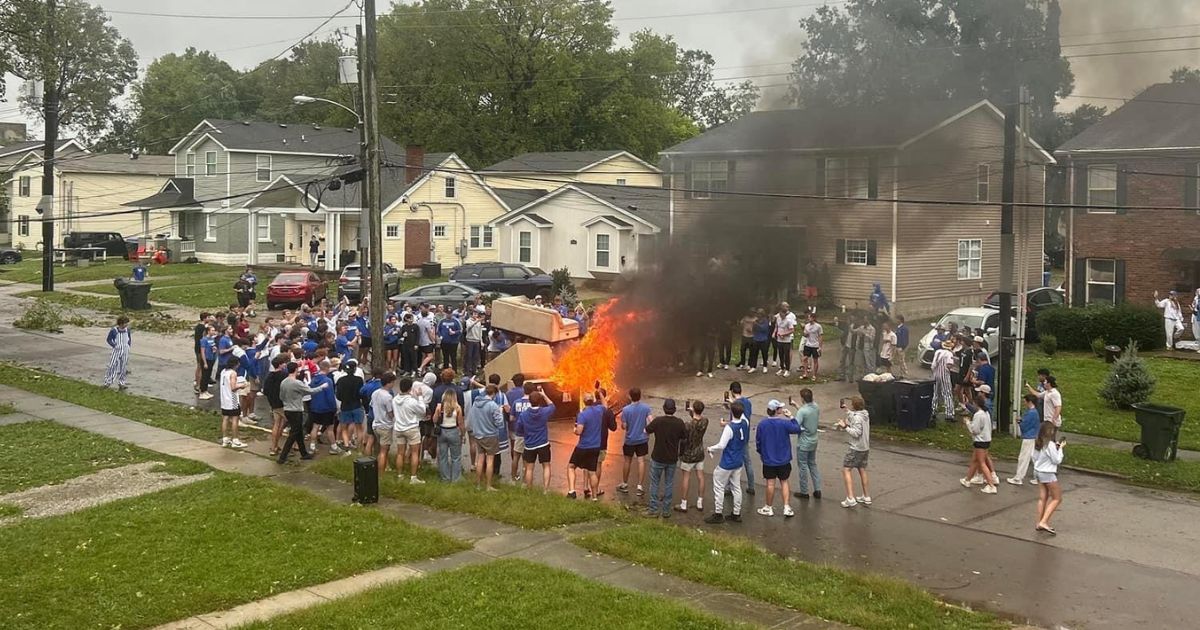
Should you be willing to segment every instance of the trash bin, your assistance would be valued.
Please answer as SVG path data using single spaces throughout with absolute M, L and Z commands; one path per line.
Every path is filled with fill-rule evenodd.
M 1110 364 L 1114 363 L 1121 354 L 1122 350 L 1118 345 L 1108 345 L 1104 347 L 1105 359 L 1106 363 Z
M 1049 287 L 1051 282 L 1051 271 L 1044 271 L 1042 274 L 1042 287 Z
M 150 306 L 148 298 L 151 287 L 151 282 L 142 282 L 131 280 L 124 278 L 115 278 L 114 285 L 118 291 L 121 301 L 122 308 L 126 310 L 149 310 Z
M 895 387 L 895 381 L 883 382 L 875 382 L 860 380 L 858 384 L 859 392 L 863 399 L 872 423 L 884 423 L 893 424 L 896 420 L 896 409 L 894 395 Z
M 1179 408 L 1149 403 L 1138 403 L 1131 406 L 1135 409 L 1135 420 L 1141 427 L 1141 443 L 1133 447 L 1133 455 L 1155 461 L 1172 461 L 1176 460 L 1178 438 L 1185 411 Z
M 338 268 L 343 270 L 346 265 L 355 263 L 357 259 L 357 251 L 353 250 L 342 250 L 339 254 L 339 263 Z
M 930 380 L 917 381 L 913 380 L 901 380 L 894 383 L 894 396 L 896 412 L 896 423 L 899 428 L 914 431 L 926 429 L 932 426 L 934 381 Z
M 441 264 L 436 262 L 426 262 L 421 265 L 423 279 L 424 278 L 436 278 L 441 276 Z

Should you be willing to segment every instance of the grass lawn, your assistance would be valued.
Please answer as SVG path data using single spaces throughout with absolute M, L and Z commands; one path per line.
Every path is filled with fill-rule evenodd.
M 123 393 L 86 382 L 0 361 L 0 383 L 38 394 L 120 416 L 135 421 L 202 439 L 216 441 L 220 436 L 220 417 L 215 413 L 153 398 Z
M 624 510 L 611 504 L 569 499 L 559 494 L 544 494 L 540 490 L 526 491 L 524 486 L 517 487 L 510 484 L 498 484 L 496 493 L 476 490 L 473 484 L 465 479 L 453 484 L 440 481 L 435 471 L 425 470 L 422 475 L 428 484 L 414 485 L 398 479 L 393 471 L 383 475 L 380 486 L 380 494 L 402 501 L 429 506 L 438 509 L 472 514 L 529 529 L 543 529 L 606 518 L 617 518 L 624 514 Z M 352 462 L 347 458 L 323 458 L 312 468 L 315 472 L 346 481 L 353 481 Z
M 16 413 L 16 408 L 9 403 L 0 403 L 0 415 L 6 415 Z
M 707 614 L 692 611 L 677 603 L 658 597 L 633 592 L 594 582 L 571 573 L 521 560 L 500 560 L 491 563 L 448 571 L 374 590 L 340 601 L 243 627 L 247 629 L 294 629 L 299 628 L 346 629 L 371 627 L 524 629 L 529 628 L 617 628 L 623 627 L 704 629 L 737 627 Z
M 466 546 L 435 531 L 419 528 L 374 511 L 332 504 L 298 489 L 283 487 L 268 480 L 218 473 L 211 479 L 54 518 L 31 520 L 0 530 L 0 562 L 10 573 L 0 594 L 8 628 L 131 628 L 151 626 L 233 606 L 281 592 L 336 579 L 388 565 L 452 553 Z
M 1111 407 L 1096 394 L 1110 371 L 1111 365 L 1089 353 L 1059 353 L 1049 358 L 1037 350 L 1026 353 L 1026 381 L 1036 383 L 1036 369 L 1046 367 L 1056 376 L 1063 397 L 1063 412 L 1064 426 L 1068 431 L 1132 442 L 1140 442 L 1140 428 L 1135 421 L 1133 410 L 1119 410 Z M 1200 450 L 1200 396 L 1195 395 L 1200 388 L 1200 365 L 1193 361 L 1155 357 L 1145 357 L 1145 363 L 1158 382 L 1150 402 L 1183 408 L 1187 412 L 1181 429 L 1179 447 L 1190 450 Z
M 134 263 L 120 259 L 110 258 L 108 262 L 91 264 L 85 267 L 63 267 L 55 265 L 55 282 L 97 281 L 106 280 L 110 282 L 117 277 L 129 277 Z M 42 277 L 42 258 L 26 258 L 18 264 L 0 266 L 0 280 L 40 284 Z M 166 266 L 148 265 L 151 275 L 171 275 L 200 274 L 227 271 L 240 268 L 230 266 L 207 263 L 185 264 L 180 263 Z
M 733 536 L 659 524 L 640 523 L 620 526 L 576 538 L 574 542 L 586 548 L 631 561 L 691 580 L 738 592 L 750 597 L 867 629 L 925 628 L 970 629 L 1007 627 L 991 615 L 948 606 L 923 590 L 899 580 L 838 569 L 785 558 L 768 552 L 747 540 Z
M 227 308 L 230 303 L 237 302 L 232 286 L 241 272 L 241 268 L 227 268 L 226 272 L 191 274 L 166 277 L 172 270 L 163 270 L 161 279 L 153 277 L 148 278 L 152 284 L 150 296 L 151 303 L 163 303 L 209 309 Z M 115 296 L 119 294 L 114 286 L 110 282 L 78 286 L 75 290 L 104 295 Z
M 14 492 L 38 486 L 55 484 L 100 470 L 146 461 L 164 461 L 167 465 L 167 470 L 179 474 L 194 474 L 206 471 L 207 467 L 201 463 L 177 458 L 149 451 L 136 446 L 49 421 L 37 421 L 4 426 L 0 426 L 0 494 Z

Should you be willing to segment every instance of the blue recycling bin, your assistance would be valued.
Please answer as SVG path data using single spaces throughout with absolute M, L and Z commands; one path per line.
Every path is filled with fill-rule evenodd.
M 1042 287 L 1049 287 L 1051 280 L 1051 272 L 1045 270 L 1042 274 Z

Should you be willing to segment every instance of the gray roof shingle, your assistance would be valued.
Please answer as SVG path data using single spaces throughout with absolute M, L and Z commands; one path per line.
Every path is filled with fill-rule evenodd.
M 548 190 L 538 189 L 522 189 L 500 188 L 492 188 L 493 192 L 499 197 L 510 210 L 515 210 L 528 204 L 548 194 Z
M 57 162 L 57 169 L 61 172 L 86 173 L 110 173 L 173 176 L 175 171 L 175 160 L 173 156 L 141 155 L 136 159 L 131 159 L 128 154 L 82 154 L 70 156 Z
M 573 151 L 525 153 L 485 167 L 482 171 L 499 172 L 578 172 L 586 167 L 624 152 L 620 150 L 594 150 L 590 151 Z
M 339 156 L 357 156 L 360 152 L 360 131 L 356 128 L 326 127 L 310 124 L 288 124 L 252 121 L 240 121 L 217 119 L 205 119 L 215 130 L 201 127 L 200 135 L 207 131 L 228 149 L 238 151 L 269 151 Z M 402 157 L 405 153 L 404 148 L 389 138 L 383 137 L 381 146 L 385 154 Z
M 1192 148 L 1200 147 L 1200 85 L 1163 83 L 1150 86 L 1128 102 L 1058 148 L 1056 152 L 1093 150 Z
M 662 229 L 666 229 L 669 219 L 669 205 L 670 191 L 658 188 L 596 184 L 583 184 L 577 183 L 572 185 L 617 207 L 645 220 Z

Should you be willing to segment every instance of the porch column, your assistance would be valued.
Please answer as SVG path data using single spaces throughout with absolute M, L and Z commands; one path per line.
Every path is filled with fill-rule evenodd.
M 335 216 L 331 213 L 325 210 L 325 263 L 324 267 L 326 271 L 336 271 L 336 253 L 337 245 L 334 232 L 335 226 Z
M 343 233 L 342 218 L 341 213 L 333 213 L 333 236 L 332 240 L 334 244 L 333 251 L 334 251 L 334 255 L 340 257 L 341 246 Z M 338 264 L 340 261 L 335 258 L 334 263 L 334 269 L 339 270 Z

